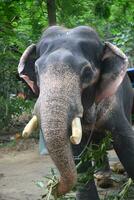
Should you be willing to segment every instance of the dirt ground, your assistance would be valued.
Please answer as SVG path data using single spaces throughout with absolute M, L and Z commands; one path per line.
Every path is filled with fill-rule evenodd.
M 51 168 L 55 168 L 55 167 L 52 161 L 49 156 L 50 155 L 40 156 L 39 154 L 38 147 L 38 143 L 32 140 L 23 141 L 25 140 L 21 141 L 16 145 L 12 147 L 7 146 L 7 147 L 0 148 L 0 200 L 37 200 L 41 198 L 41 196 L 44 192 L 44 190 L 37 187 L 36 183 L 43 180 L 47 181 L 49 181 L 43 177 L 48 176 L 51 174 Z M 117 162 L 117 158 L 114 152 L 112 150 L 110 153 L 110 162 L 112 163 Z M 99 188 L 99 193 L 104 195 L 108 191 L 103 189 L 103 190 Z M 113 188 L 111 188 L 112 192 Z
M 44 176 L 49 175 L 51 167 L 55 168 L 54 167 L 53 163 L 48 155 L 44 156 L 40 156 L 38 150 L 38 144 L 34 145 L 34 147 L 26 150 L 20 151 L 16 150 L 18 151 L 13 150 L 10 152 L 8 147 L 8 152 L 3 150 L 0 153 L 0 200 L 38 200 L 43 192 L 40 188 L 36 186 L 37 181 L 45 180 Z

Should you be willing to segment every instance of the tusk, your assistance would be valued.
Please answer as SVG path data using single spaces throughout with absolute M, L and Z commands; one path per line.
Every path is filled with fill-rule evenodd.
M 35 114 L 25 127 L 22 133 L 22 136 L 25 137 L 29 137 L 33 131 L 37 129 L 38 125 L 38 120 L 36 115 Z
M 75 118 L 72 122 L 72 135 L 70 137 L 71 142 L 74 144 L 79 144 L 81 142 L 82 136 L 82 130 L 80 118 L 76 117 L 78 118 Z

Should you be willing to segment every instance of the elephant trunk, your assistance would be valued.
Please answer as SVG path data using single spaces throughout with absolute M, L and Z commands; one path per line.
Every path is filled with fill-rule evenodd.
M 59 196 L 64 194 L 71 190 L 71 189 L 75 184 L 77 180 L 77 174 L 70 144 L 69 131 L 71 127 L 72 122 L 75 117 L 81 117 L 83 113 L 83 108 L 81 103 L 80 86 L 79 80 L 76 74 L 72 71 L 68 65 L 60 64 L 56 65 L 52 65 L 47 68 L 45 73 L 40 75 L 40 115 L 41 127 L 43 131 L 45 137 L 46 143 L 49 153 L 51 157 L 58 169 L 60 173 L 60 178 L 59 183 L 57 189 L 57 195 Z
M 55 99 L 50 98 L 50 100 L 46 101 L 46 100 L 41 102 L 41 126 L 45 137 L 46 143 L 49 153 L 51 157 L 58 169 L 60 173 L 60 178 L 56 192 L 58 196 L 60 196 L 66 193 L 71 190 L 71 189 L 75 184 L 77 180 L 77 174 L 74 162 L 73 157 L 70 146 L 68 131 L 68 108 L 67 104 L 66 106 L 61 103 L 61 101 L 66 101 L 61 99 L 60 100 L 60 96 L 58 96 L 58 99 L 53 100 Z

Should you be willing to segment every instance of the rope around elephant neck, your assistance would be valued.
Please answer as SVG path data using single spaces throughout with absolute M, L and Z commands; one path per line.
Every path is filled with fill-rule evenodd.
M 97 115 L 99 107 L 99 106 L 95 104 L 95 108 L 96 112 L 95 114 L 95 118 L 92 128 L 90 132 L 90 135 L 87 142 L 85 147 L 84 148 L 78 156 L 74 156 L 74 160 L 81 160 L 81 156 L 84 154 L 87 149 L 88 145 L 90 144 L 91 147 L 92 142 L 91 142 L 93 134 L 94 128 L 95 128 L 95 124 L 97 120 Z

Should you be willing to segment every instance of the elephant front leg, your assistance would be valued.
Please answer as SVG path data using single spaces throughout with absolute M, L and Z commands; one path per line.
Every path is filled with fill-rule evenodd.
M 134 178 L 134 131 L 132 130 L 132 126 L 125 117 L 119 120 L 116 123 L 112 131 L 113 139 L 113 146 L 120 160 L 128 174 L 133 180 Z
M 76 194 L 76 200 L 99 200 L 99 198 L 96 188 L 94 180 L 91 180 L 89 181 L 84 185 L 78 188 Z
M 82 163 L 78 169 L 78 184 L 76 194 L 76 200 L 98 200 L 100 199 L 98 194 L 97 190 L 93 176 L 93 174 L 87 173 L 92 167 L 92 165 L 91 161 L 87 161 L 83 163 Z

